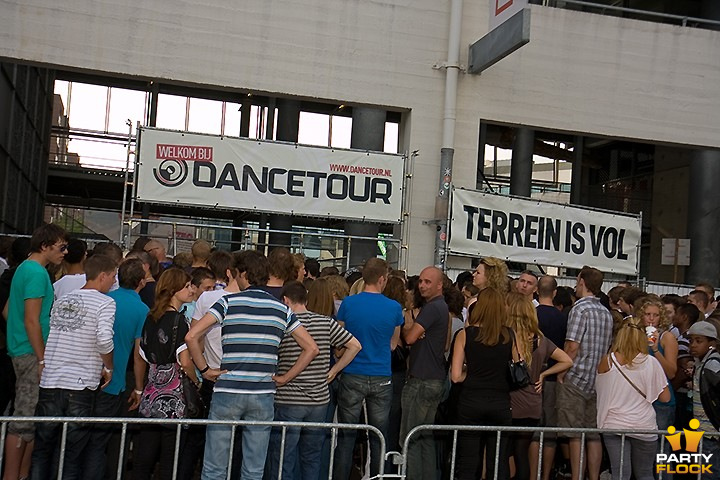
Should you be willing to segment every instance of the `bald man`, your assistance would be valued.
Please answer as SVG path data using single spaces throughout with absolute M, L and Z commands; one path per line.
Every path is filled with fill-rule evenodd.
M 168 262 L 166 250 L 165 246 L 160 242 L 156 240 L 151 240 L 144 246 L 144 251 L 156 258 L 161 265 Z
M 444 273 L 436 267 L 425 267 L 419 276 L 418 287 L 424 302 L 416 321 L 406 321 L 403 331 L 406 344 L 411 346 L 407 379 L 402 395 L 402 414 L 400 435 L 402 441 L 415 426 L 434 423 L 437 408 L 443 396 L 447 372 L 444 357 L 450 319 L 448 307 L 443 296 Z M 436 461 L 435 444 L 432 432 L 424 432 L 412 438 L 408 454 L 408 478 L 423 480 L 436 478 Z

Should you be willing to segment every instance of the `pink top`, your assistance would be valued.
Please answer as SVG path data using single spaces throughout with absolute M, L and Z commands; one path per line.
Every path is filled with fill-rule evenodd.
M 605 373 L 598 374 L 596 379 L 597 401 L 597 422 L 598 428 L 612 429 L 636 429 L 657 430 L 656 416 L 652 404 L 667 385 L 667 378 L 658 360 L 645 354 L 637 354 L 631 365 L 620 365 L 614 354 L 610 354 L 615 362 L 614 364 L 608 359 L 610 370 Z M 658 435 L 646 434 L 633 434 L 627 436 L 643 440 L 651 441 L 656 439 Z M 618 370 L 616 364 L 635 386 L 643 392 L 644 396 L 639 393 Z

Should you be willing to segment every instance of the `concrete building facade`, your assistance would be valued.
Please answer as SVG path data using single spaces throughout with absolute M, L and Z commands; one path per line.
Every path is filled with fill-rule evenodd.
M 408 271 L 415 272 L 435 259 L 435 194 L 439 179 L 445 99 L 445 65 L 448 54 L 451 1 L 419 0 L 338 1 L 304 0 L 283 1 L 251 0 L 236 4 L 212 0 L 204 2 L 102 2 L 83 0 L 61 4 L 48 0 L 11 0 L 3 2 L 0 13 L 0 59 L 48 68 L 226 91 L 259 92 L 278 97 L 384 109 L 401 114 L 399 152 L 419 152 L 413 159 L 413 195 L 409 204 Z M 453 183 L 459 187 L 477 187 L 479 122 L 660 144 L 683 151 L 698 150 L 720 162 L 715 152 L 720 144 L 720 31 L 628 19 L 532 4 L 531 42 L 480 75 L 459 74 L 455 115 Z M 467 46 L 488 32 L 488 0 L 461 3 L 460 54 L 461 70 L 467 62 Z M 695 279 L 720 280 L 720 264 L 696 274 Z M 662 163 L 670 173 L 674 160 L 666 155 Z M 468 259 L 453 259 L 453 266 L 469 265 Z

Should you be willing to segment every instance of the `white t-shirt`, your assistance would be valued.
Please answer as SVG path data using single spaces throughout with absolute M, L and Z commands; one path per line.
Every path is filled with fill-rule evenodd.
M 220 368 L 222 356 L 222 327 L 220 323 L 216 323 L 206 332 L 204 347 L 204 356 L 209 366 L 215 369 Z M 218 300 L 229 293 L 224 289 L 219 290 L 213 290 L 202 293 L 198 299 L 195 308 L 192 319 L 195 320 L 200 320 Z
M 598 374 L 596 380 L 597 402 L 597 422 L 598 428 L 626 430 L 627 429 L 638 429 L 657 430 L 656 416 L 652 404 L 667 385 L 667 379 L 661 365 L 656 358 L 641 353 L 634 359 L 632 369 L 627 365 L 620 365 L 612 353 L 615 364 L 610 362 L 610 370 L 605 373 Z M 647 434 L 632 434 L 627 436 L 642 440 L 651 441 L 656 439 L 657 435 Z M 616 368 L 617 364 L 635 386 L 646 395 L 642 396 Z
M 45 365 L 39 387 L 72 390 L 81 390 L 87 388 L 95 390 L 99 384 L 103 363 L 100 355 L 113 352 L 113 326 L 116 308 L 115 301 L 110 297 L 93 289 L 79 289 L 62 296 L 52 307 L 50 319 L 50 330 L 45 350 Z
M 56 301 L 65 295 L 75 290 L 81 289 L 86 284 L 86 276 L 84 272 L 79 274 L 75 274 L 65 275 L 58 280 L 53 284 L 54 294 L 54 298 Z

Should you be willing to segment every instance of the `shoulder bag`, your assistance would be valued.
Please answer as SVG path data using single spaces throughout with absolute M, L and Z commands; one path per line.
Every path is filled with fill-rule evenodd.
M 519 361 L 515 361 L 511 358 L 509 362 L 509 386 L 511 391 L 518 390 L 526 387 L 531 384 L 531 379 L 528 367 L 525 361 L 520 354 L 516 341 L 514 332 L 510 327 L 509 329 L 512 342 L 512 346 L 518 354 Z
M 616 367 L 618 371 L 637 392 L 644 398 L 646 398 L 646 396 L 642 391 L 642 390 L 635 385 L 630 379 L 622 370 L 619 365 L 615 360 L 612 353 L 608 354 L 609 359 L 611 363 Z
M 182 391 L 185 402 L 186 411 L 185 412 L 185 418 L 196 419 L 205 418 L 205 407 L 204 402 L 200 394 L 199 389 L 195 383 L 188 377 L 184 371 L 180 368 L 181 372 L 180 375 Z M 177 337 L 178 323 L 182 313 L 178 312 L 175 319 L 175 323 L 173 329 L 173 346 L 177 349 Z

